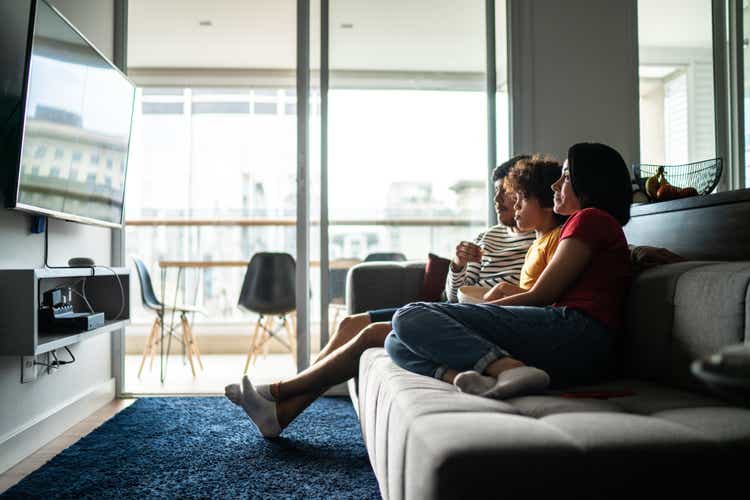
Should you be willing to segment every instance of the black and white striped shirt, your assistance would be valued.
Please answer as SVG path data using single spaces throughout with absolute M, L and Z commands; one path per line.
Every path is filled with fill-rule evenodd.
M 503 281 L 518 286 L 521 271 L 527 251 L 535 238 L 535 232 L 515 233 L 506 226 L 499 224 L 480 234 L 473 242 L 483 248 L 482 264 L 469 262 L 462 271 L 455 272 L 449 268 L 446 284 L 446 296 L 450 302 L 458 302 L 457 291 L 459 287 L 467 285 L 478 285 L 489 289 L 493 286 Z

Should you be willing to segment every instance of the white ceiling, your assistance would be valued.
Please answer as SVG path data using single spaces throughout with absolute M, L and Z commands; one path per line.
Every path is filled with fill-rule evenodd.
M 663 48 L 712 48 L 712 38 L 711 0 L 638 0 L 638 31 L 639 43 L 640 47 Z
M 153 68 L 241 68 L 294 69 L 296 61 L 296 0 L 129 0 L 128 63 L 130 67 Z M 330 1 L 330 64 L 333 69 L 483 72 L 484 66 L 484 0 L 464 0 L 458 3 L 453 0 L 346 0 Z M 316 68 L 319 63 L 319 1 L 313 0 L 311 10 L 311 65 Z M 505 36 L 504 10 L 498 22 L 499 35 Z M 211 21 L 212 26 L 200 26 L 200 21 Z M 348 23 L 352 28 L 341 27 Z
M 129 0 L 128 64 L 132 68 L 213 68 L 294 69 L 296 60 L 296 0 Z M 330 64 L 333 69 L 399 71 L 484 72 L 484 0 L 331 0 L 330 5 Z M 710 0 L 638 0 L 640 47 L 711 47 Z M 319 0 L 312 0 L 311 66 L 317 68 L 319 59 Z M 496 27 L 500 41 L 505 38 L 505 13 L 499 0 Z M 210 21 L 213 26 L 199 26 L 200 21 Z M 498 50 L 499 55 L 504 58 L 504 50 Z

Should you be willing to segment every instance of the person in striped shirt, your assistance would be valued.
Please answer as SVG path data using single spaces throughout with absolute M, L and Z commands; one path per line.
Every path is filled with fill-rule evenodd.
M 398 308 L 372 311 L 345 317 L 329 342 L 321 351 L 311 366 L 301 373 L 287 380 L 255 387 L 246 375 L 240 383 L 225 386 L 225 394 L 234 403 L 242 407 L 264 437 L 275 437 L 306 408 L 330 387 L 343 382 L 357 374 L 361 354 L 370 347 L 384 347 L 385 339 L 391 330 L 391 319 Z M 500 223 L 479 235 L 473 242 L 460 242 L 450 267 L 445 290 L 448 301 L 457 302 L 457 289 L 465 285 L 480 285 L 488 290 L 498 283 L 505 282 L 517 285 L 526 252 L 535 238 L 534 231 L 523 233 L 515 229 L 514 197 L 505 197 L 503 182 L 510 169 L 517 161 L 531 157 L 522 154 L 498 166 L 493 173 L 495 209 Z

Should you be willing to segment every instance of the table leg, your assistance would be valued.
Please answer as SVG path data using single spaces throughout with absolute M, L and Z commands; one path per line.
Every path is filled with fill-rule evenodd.
M 161 271 L 161 310 L 160 333 L 160 380 L 163 385 L 165 379 L 164 354 L 163 344 L 164 332 L 165 305 L 166 273 L 166 268 L 162 266 Z
M 184 267 L 179 267 L 178 272 L 175 290 L 174 301 L 173 306 L 170 323 L 170 335 L 175 331 L 175 327 L 174 323 L 175 321 L 175 317 L 176 307 L 178 303 L 177 301 L 179 292 L 180 283 Z M 184 347 L 184 342 L 185 340 L 183 331 L 183 357 L 185 352 Z

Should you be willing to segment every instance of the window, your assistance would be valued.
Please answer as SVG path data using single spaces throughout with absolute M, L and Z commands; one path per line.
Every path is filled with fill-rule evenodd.
M 638 0 L 638 13 L 641 163 L 677 164 L 714 158 L 716 154 L 712 31 L 712 9 L 710 0 L 693 0 L 689 2 L 665 2 L 658 0 Z

